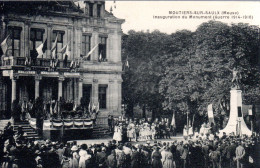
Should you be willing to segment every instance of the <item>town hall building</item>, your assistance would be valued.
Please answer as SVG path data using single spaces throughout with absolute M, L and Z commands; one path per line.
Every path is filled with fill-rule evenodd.
M 10 118 L 11 105 L 14 100 L 23 101 L 33 101 L 39 96 L 46 102 L 62 98 L 66 101 L 79 105 L 81 101 L 90 106 L 99 106 L 99 112 L 98 117 L 102 117 L 106 118 L 109 114 L 116 116 L 121 115 L 122 82 L 121 38 L 122 34 L 121 26 L 125 20 L 116 18 L 112 13 L 105 10 L 105 1 L 89 1 L 84 1 L 84 8 L 81 8 L 72 1 L 61 1 L 1 2 L 0 39 L 2 43 L 6 38 L 8 47 L 5 54 L 1 50 L 0 89 L 0 104 L 1 118 Z M 40 45 L 43 45 L 41 56 L 36 52 Z M 66 49 L 66 54 L 61 50 Z M 46 50 L 43 49 L 46 44 Z

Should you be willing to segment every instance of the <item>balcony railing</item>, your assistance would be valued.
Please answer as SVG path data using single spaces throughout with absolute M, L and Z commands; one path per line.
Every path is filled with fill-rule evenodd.
M 6 57 L 2 58 L 1 62 L 1 66 L 3 67 L 14 66 L 29 66 L 40 67 L 44 67 L 67 68 L 75 68 L 77 65 L 77 68 L 80 68 L 82 64 L 82 61 L 80 60 L 74 60 L 74 64 L 75 65 L 71 66 L 71 61 L 73 60 L 67 60 L 69 61 L 65 62 L 62 60 L 58 60 L 57 64 L 54 59 L 54 61 L 52 60 L 47 58 L 43 58 L 31 59 L 30 61 L 26 61 L 26 58 L 24 57 L 18 57 L 8 56 L 10 57 Z M 52 64 L 52 63 L 56 63 L 54 67 Z

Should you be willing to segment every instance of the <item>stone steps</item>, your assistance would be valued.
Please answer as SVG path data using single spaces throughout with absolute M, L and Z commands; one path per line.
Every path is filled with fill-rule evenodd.
M 14 131 L 17 131 L 18 129 L 18 127 L 22 127 L 23 132 L 24 130 L 25 136 L 27 139 L 38 140 L 42 139 L 38 134 L 35 129 L 31 127 L 28 121 L 23 121 L 19 122 L 15 122 L 13 126 L 14 127 Z
M 96 139 L 103 138 L 107 138 L 111 137 L 111 132 L 109 132 L 108 128 L 100 126 L 94 126 L 92 134 L 92 138 L 98 138 Z

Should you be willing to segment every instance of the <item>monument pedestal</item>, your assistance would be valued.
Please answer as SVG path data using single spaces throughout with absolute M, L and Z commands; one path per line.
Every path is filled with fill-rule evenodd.
M 228 122 L 226 126 L 223 130 L 220 130 L 220 136 L 222 136 L 224 131 L 228 136 L 230 133 L 234 133 L 236 135 L 241 135 L 245 134 L 251 137 L 252 133 L 248 128 L 243 118 L 242 107 L 242 91 L 237 89 L 231 89 L 230 94 L 231 92 L 230 103 L 230 114 Z M 239 114 L 240 113 L 242 114 Z

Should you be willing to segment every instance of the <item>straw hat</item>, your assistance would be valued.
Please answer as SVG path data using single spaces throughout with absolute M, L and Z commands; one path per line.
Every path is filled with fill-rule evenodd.
M 75 145 L 73 146 L 72 146 L 71 150 L 73 151 L 77 151 L 78 149 L 79 148 Z

